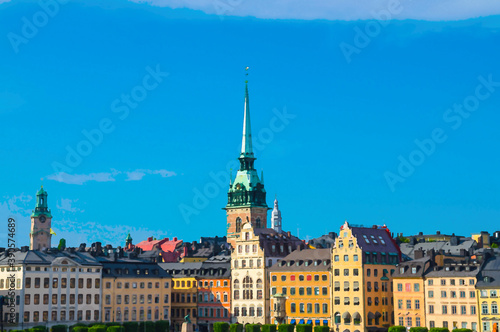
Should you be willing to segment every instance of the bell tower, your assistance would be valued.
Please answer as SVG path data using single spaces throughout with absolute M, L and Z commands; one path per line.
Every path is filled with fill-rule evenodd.
M 30 245 L 30 250 L 41 250 L 45 248 L 51 248 L 51 223 L 52 217 L 50 209 L 48 209 L 47 200 L 48 193 L 43 189 L 42 185 L 40 189 L 36 194 L 36 203 L 35 210 L 32 211 L 31 218 Z
M 227 240 L 233 247 L 237 238 L 239 238 L 242 228 L 245 223 L 250 223 L 255 228 L 267 228 L 267 212 L 269 208 L 266 203 L 266 194 L 263 179 L 260 179 L 254 167 L 255 158 L 252 147 L 252 142 L 250 116 L 248 85 L 248 80 L 245 83 L 245 94 L 244 113 L 242 143 L 242 149 L 239 157 L 240 167 L 234 180 L 230 180 L 228 195 L 228 202 L 225 208 L 227 217 Z

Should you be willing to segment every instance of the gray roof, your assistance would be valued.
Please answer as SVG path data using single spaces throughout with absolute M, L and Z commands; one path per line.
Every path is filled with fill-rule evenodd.
M 185 263 L 158 263 L 158 267 L 159 266 L 170 274 L 173 278 L 186 277 L 196 277 L 200 272 L 202 266 L 202 262 L 187 262 Z
M 15 264 L 40 265 L 51 265 L 56 258 L 67 258 L 75 262 L 76 264 L 84 266 L 100 266 L 101 264 L 91 255 L 87 252 L 82 252 L 65 249 L 64 251 L 36 251 L 32 250 L 22 251 L 17 249 L 13 252 L 14 256 Z M 8 265 L 8 259 L 9 259 L 7 251 L 0 255 L 0 265 Z
M 478 280 L 476 286 L 478 288 L 496 288 L 500 287 L 500 257 L 493 257 L 486 262 L 477 278 Z
M 401 243 L 400 247 L 402 254 L 409 256 L 413 259 L 414 257 L 414 251 L 421 249 L 426 252 L 429 250 L 433 249 L 437 252 L 440 250 L 444 250 L 446 254 L 449 252 L 453 255 L 460 255 L 460 250 L 463 249 L 467 251 L 471 248 L 475 247 L 476 242 L 470 238 L 466 238 L 462 239 L 459 239 L 459 245 L 451 245 L 449 241 L 424 242 L 420 242 L 414 245 L 407 243 Z
M 443 277 L 474 277 L 478 274 L 480 269 L 480 265 L 472 263 L 472 264 L 460 264 L 456 264 L 446 265 L 442 267 L 436 266 L 426 274 L 426 278 Z
M 430 269 L 431 265 L 431 261 L 430 257 L 424 257 L 419 259 L 400 263 L 395 270 L 393 274 L 393 278 L 409 278 L 422 277 Z M 403 267 L 405 268 L 403 273 L 401 273 L 401 268 Z M 412 268 L 416 268 L 416 272 L 414 274 Z
M 331 249 L 327 248 L 328 249 L 310 249 L 296 250 L 282 259 L 278 260 L 273 266 L 269 268 L 269 272 L 301 271 L 329 271 L 331 268 Z
M 338 236 L 333 232 L 328 233 L 330 234 L 323 235 L 317 238 L 316 238 L 309 240 L 308 244 L 317 248 L 331 248 L 333 247 L 335 243 L 335 238 Z
M 383 228 L 379 228 L 351 227 L 352 233 L 357 239 L 358 244 L 363 251 L 374 252 L 395 253 L 399 254 L 399 251 L 390 234 L 387 230 Z M 374 243 L 373 239 L 374 237 L 377 242 L 378 243 Z M 365 240 L 364 236 L 367 236 L 368 241 Z M 384 243 L 379 239 L 382 238 Z

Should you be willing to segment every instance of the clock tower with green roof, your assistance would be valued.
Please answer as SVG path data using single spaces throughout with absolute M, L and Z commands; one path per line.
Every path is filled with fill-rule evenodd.
M 41 250 L 45 248 L 51 248 L 51 223 L 52 217 L 50 209 L 48 209 L 47 200 L 48 193 L 43 189 L 42 185 L 40 189 L 36 194 L 36 203 L 35 210 L 32 211 L 31 218 L 30 245 L 30 250 Z
M 228 201 L 225 208 L 227 216 L 227 241 L 234 247 L 236 239 L 240 237 L 242 226 L 246 223 L 250 223 L 253 228 L 267 228 L 267 212 L 269 209 L 266 202 L 266 192 L 264 188 L 263 173 L 260 179 L 254 165 L 255 158 L 252 147 L 252 143 L 249 102 L 248 85 L 246 81 L 245 86 L 244 120 L 243 125 L 242 150 L 239 157 L 240 167 L 234 180 L 230 182 L 228 194 Z

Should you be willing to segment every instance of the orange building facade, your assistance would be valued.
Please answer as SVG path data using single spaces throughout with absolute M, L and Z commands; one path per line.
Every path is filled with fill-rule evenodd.
M 308 249 L 302 250 L 298 249 L 276 263 L 269 269 L 270 281 L 271 297 L 282 295 L 286 297 L 285 306 L 286 310 L 284 322 L 294 324 L 309 324 L 330 326 L 331 312 L 331 260 L 330 249 Z M 276 323 L 275 319 L 272 319 L 271 323 Z

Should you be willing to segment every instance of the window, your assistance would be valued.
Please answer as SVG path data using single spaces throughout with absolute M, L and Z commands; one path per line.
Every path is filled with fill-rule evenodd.
M 431 279 L 428 280 L 428 285 L 431 286 L 433 285 L 433 280 Z
M 309 303 L 307 305 L 307 313 L 312 313 L 312 305 L 313 304 Z
M 442 314 L 447 314 L 448 313 L 447 306 L 448 305 L 443 305 L 442 308 Z
M 311 287 L 307 287 L 306 291 L 307 295 L 310 295 L 308 296 L 312 295 L 312 288 Z
M 339 255 L 335 255 L 334 257 L 334 261 L 337 262 L 339 261 Z
M 474 305 L 473 304 L 470 308 L 470 313 L 471 315 L 475 315 L 476 313 L 476 306 Z
M 398 283 L 397 286 L 398 291 L 401 292 L 402 292 L 403 287 L 401 283 Z
M 451 308 L 451 314 L 457 314 L 457 309 L 456 305 L 452 305 Z
M 415 309 L 420 309 L 420 301 L 419 300 L 415 300 Z
M 446 280 L 445 279 L 441 279 L 441 285 L 444 286 L 446 285 Z
M 326 287 L 322 287 L 322 295 L 328 295 L 328 288 Z
M 291 313 L 295 313 L 296 311 L 296 305 L 295 303 L 291 303 L 290 309 L 291 311 Z
M 403 309 L 403 301 L 404 300 L 400 299 L 398 301 L 398 309 Z
M 466 306 L 462 305 L 461 308 L 461 315 L 466 315 Z
M 348 262 L 349 260 L 349 256 L 348 255 L 344 255 L 344 262 Z
M 434 305 L 429 305 L 429 314 L 434 314 Z
M 419 290 L 420 288 L 418 283 L 415 283 L 414 286 L 414 290 L 415 292 L 419 292 Z
M 412 300 L 411 302 L 411 300 L 407 300 L 406 303 L 406 309 L 411 309 Z
M 483 302 L 481 308 L 482 306 L 482 314 L 488 314 L 488 304 L 485 302 Z
M 305 307 L 304 303 L 300 303 L 299 306 L 299 312 L 301 313 L 305 313 Z
M 433 298 L 434 296 L 434 292 L 432 291 L 428 291 L 428 296 L 429 298 Z
M 447 295 L 446 291 L 441 291 L 441 298 L 446 298 L 447 296 Z
M 353 274 L 354 276 L 358 276 L 359 274 L 359 270 L 357 269 L 353 269 Z
M 498 307 L 497 302 L 492 302 L 491 307 L 491 314 L 498 314 Z

